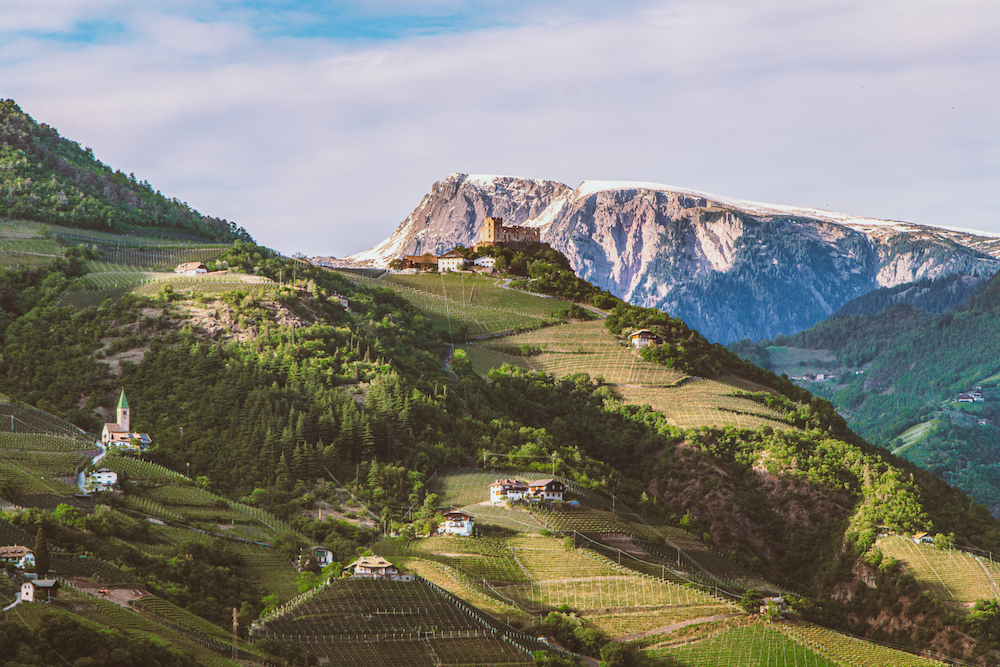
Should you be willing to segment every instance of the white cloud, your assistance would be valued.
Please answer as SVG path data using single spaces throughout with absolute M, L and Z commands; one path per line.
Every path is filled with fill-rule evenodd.
M 909 3 L 811 2 L 807 3 L 675 2 L 637 5 L 627 13 L 590 18 L 551 8 L 536 20 L 482 30 L 347 45 L 323 39 L 263 38 L 229 15 L 201 20 L 145 9 L 128 16 L 129 37 L 106 45 L 51 45 L 20 34 L 16 51 L 0 47 L 2 89 L 37 119 L 95 150 L 100 158 L 211 215 L 235 219 L 261 241 L 285 251 L 343 255 L 371 246 L 389 234 L 435 181 L 454 171 L 503 173 L 561 180 L 575 186 L 582 179 L 631 179 L 670 183 L 748 199 L 831 208 L 846 212 L 1000 231 L 998 92 L 1000 59 L 992 46 L 1000 19 L 986 2 Z M 511 16 L 527 18 L 526 4 L 510 8 Z

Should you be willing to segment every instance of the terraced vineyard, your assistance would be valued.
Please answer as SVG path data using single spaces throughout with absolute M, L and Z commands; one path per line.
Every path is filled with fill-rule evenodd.
M 484 341 L 464 348 L 477 371 L 482 373 L 506 363 L 560 377 L 583 372 L 589 373 L 592 377 L 602 376 L 607 383 L 618 384 L 674 385 L 686 376 L 658 364 L 644 361 L 607 332 L 602 320 L 588 322 L 570 323 L 506 337 L 492 341 Z M 507 353 L 503 350 L 519 348 L 523 345 L 539 348 L 542 353 L 528 357 Z
M 926 544 L 916 544 L 905 536 L 884 536 L 877 540 L 876 546 L 884 555 L 892 557 L 902 562 L 909 573 L 915 577 L 923 588 L 945 603 L 972 603 L 979 599 L 995 599 L 1000 597 L 1000 564 L 984 558 L 953 549 L 938 549 Z
M 377 286 L 397 292 L 423 311 L 433 327 L 462 336 L 463 341 L 472 336 L 536 327 L 552 320 L 554 311 L 566 306 L 567 302 L 504 288 L 501 281 L 476 274 L 457 273 L 405 275 L 385 274 L 379 279 L 369 278 L 354 272 L 341 271 L 340 273 L 351 280 L 368 286 Z
M 831 660 L 810 649 L 805 645 L 786 636 L 777 629 L 760 623 L 753 623 L 739 627 L 725 630 L 709 637 L 681 647 L 649 651 L 648 655 L 661 659 L 664 665 L 682 664 L 691 667 L 783 667 L 787 665 L 806 667 L 837 667 L 842 663 Z M 873 662 L 866 665 L 884 664 L 879 662 Z
M 154 283 L 145 283 L 132 290 L 135 294 L 145 296 L 155 296 L 168 285 L 175 291 L 180 292 L 207 293 L 218 294 L 231 291 L 238 291 L 262 297 L 275 292 L 279 286 L 276 282 L 255 277 L 245 279 L 238 274 L 216 276 L 180 276 L 170 275 Z
M 482 341 L 463 347 L 477 372 L 485 374 L 489 369 L 508 364 L 561 377 L 578 373 L 587 373 L 614 385 L 625 402 L 648 406 L 665 413 L 672 424 L 685 428 L 708 426 L 731 426 L 739 428 L 758 428 L 791 429 L 781 412 L 733 394 L 739 390 L 759 391 L 763 389 L 736 377 L 713 380 L 691 378 L 658 364 L 644 361 L 629 347 L 623 345 L 606 331 L 602 321 L 564 324 L 490 341 Z M 528 357 L 507 352 L 522 346 L 540 349 L 541 353 Z
M 86 436 L 83 431 L 71 423 L 38 409 L 28 406 L 1 402 L 0 407 L 0 438 L 3 434 L 14 433 L 23 434 L 27 433 L 60 435 L 80 438 Z
M 338 665 L 380 665 L 384 664 L 429 665 L 532 664 L 531 651 L 543 648 L 544 644 L 469 606 L 437 586 L 418 578 L 414 583 L 360 579 L 345 579 L 332 582 L 283 614 L 274 615 L 256 624 L 252 632 L 253 638 L 272 637 L 290 642 L 308 644 L 310 651 Z
M 883 667 L 940 667 L 946 663 L 895 650 L 838 633 L 828 629 L 806 623 L 783 623 L 775 627 L 788 637 L 817 653 L 828 657 L 836 664 L 852 667 L 868 667 L 872 665 Z
M 489 505 L 471 505 L 463 507 L 465 511 L 474 517 L 475 523 L 478 527 L 494 526 L 511 530 L 516 532 L 535 533 L 546 527 L 537 521 L 529 512 L 519 509 L 511 509 Z
M 74 613 L 105 628 L 166 643 L 192 657 L 202 664 L 212 667 L 235 667 L 236 663 L 222 657 L 219 651 L 225 651 L 226 642 L 218 637 L 208 642 L 195 640 L 190 635 L 165 626 L 152 618 L 136 611 L 124 608 L 112 602 L 94 597 L 68 586 L 63 586 L 59 594 L 60 599 L 71 607 Z M 36 610 L 40 612 L 47 607 L 42 604 L 19 605 L 6 614 L 7 619 L 14 619 Z M 205 644 L 213 644 L 218 648 L 214 650 Z M 33 625 L 37 627 L 37 620 Z

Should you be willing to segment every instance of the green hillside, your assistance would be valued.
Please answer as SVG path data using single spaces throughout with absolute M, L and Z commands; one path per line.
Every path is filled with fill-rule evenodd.
M 967 656 L 979 636 L 960 617 L 915 610 L 896 569 L 886 568 L 880 592 L 838 599 L 836 591 L 860 585 L 855 571 L 874 540 L 876 527 L 953 532 L 960 543 L 995 549 L 1000 533 L 988 512 L 934 478 L 859 439 L 829 405 L 786 380 L 751 366 L 660 311 L 617 305 L 600 321 L 567 302 L 511 290 L 503 281 L 470 274 L 368 277 L 309 266 L 239 240 L 208 258 L 210 268 L 226 267 L 224 277 L 154 280 L 179 254 L 87 257 L 78 250 L 48 266 L 22 266 L 4 274 L 11 306 L 3 320 L 0 392 L 96 434 L 125 386 L 135 429 L 150 434 L 156 447 L 140 457 L 109 456 L 101 463 L 125 476 L 123 495 L 72 505 L 72 485 L 47 490 L 49 503 L 8 509 L 13 541 L 44 526 L 64 568 L 101 565 L 80 579 L 141 587 L 157 598 L 137 603 L 146 618 L 187 637 L 220 636 L 195 618 L 227 631 L 233 606 L 241 613 L 241 633 L 260 617 L 308 623 L 272 646 L 262 637 L 253 650 L 354 660 L 518 661 L 528 660 L 522 635 L 551 635 L 576 652 L 596 655 L 619 642 L 638 660 L 680 660 L 679 641 L 704 641 L 744 626 L 734 603 L 756 591 L 793 593 L 797 618 L 901 646 Z M 331 595 L 319 572 L 297 572 L 291 563 L 311 544 L 325 544 L 343 566 L 370 548 L 447 591 L 453 621 L 404 647 L 427 624 L 417 613 L 384 613 L 354 635 L 396 634 L 397 646 L 359 647 L 348 626 L 310 645 L 311 620 L 333 612 L 301 605 Z M 565 480 L 580 507 L 507 508 L 481 505 L 494 469 Z M 52 480 L 84 461 L 82 452 L 39 443 L 24 456 L 22 484 Z M 475 539 L 421 538 L 451 505 L 468 508 L 485 532 Z M 101 274 L 136 274 L 119 297 L 64 308 L 77 283 L 112 290 Z M 639 353 L 628 346 L 627 335 L 646 327 L 664 336 L 664 346 Z M 764 643 L 790 655 L 812 649 L 798 639 L 783 636 Z M 355 598 L 376 610 L 395 609 L 392 596 L 370 591 Z M 870 612 L 880 603 L 893 609 L 887 616 Z
M 869 441 L 893 451 L 948 481 L 996 511 L 1000 506 L 1000 468 L 992 449 L 1000 432 L 1000 395 L 997 390 L 1000 364 L 992 350 L 1000 340 L 1000 306 L 997 277 L 985 283 L 963 305 L 940 315 L 926 313 L 907 305 L 894 305 L 874 315 L 832 318 L 794 336 L 776 339 L 768 350 L 774 369 L 791 377 L 823 373 L 826 380 L 803 380 L 802 384 L 816 394 L 828 398 L 848 420 L 852 428 Z M 975 391 L 979 386 L 982 400 L 961 402 L 958 395 Z
M 166 197 L 146 182 L 111 168 L 98 160 L 92 150 L 60 136 L 54 128 L 36 122 L 19 108 L 13 100 L 0 100 L 0 184 L 5 194 L 2 203 L 5 220 L 22 220 L 103 232 L 121 233 L 139 230 L 154 231 L 168 237 L 230 242 L 235 239 L 251 240 L 246 231 L 225 220 L 204 216 L 178 200 Z

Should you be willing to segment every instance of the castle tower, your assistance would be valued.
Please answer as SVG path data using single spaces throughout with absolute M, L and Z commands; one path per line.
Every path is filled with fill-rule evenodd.
M 130 410 L 123 388 L 117 406 L 117 422 L 123 431 L 128 432 L 130 431 Z
M 481 229 L 481 242 L 485 245 L 493 245 L 497 242 L 501 242 L 507 239 L 503 239 L 503 219 L 499 217 L 486 217 Z

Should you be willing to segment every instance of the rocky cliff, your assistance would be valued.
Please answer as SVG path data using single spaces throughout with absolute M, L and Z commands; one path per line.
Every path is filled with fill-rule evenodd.
M 558 182 L 499 176 L 453 174 L 443 180 L 435 183 L 419 204 L 387 240 L 367 251 L 348 257 L 345 261 L 381 267 L 397 257 L 426 253 L 441 254 L 458 244 L 471 245 L 477 241 L 480 227 L 486 217 L 502 217 L 506 224 L 521 224 L 538 216 L 559 196 L 571 191 L 569 187 Z
M 750 202 L 656 184 L 587 181 L 575 189 L 550 181 L 455 174 L 438 183 L 387 241 L 348 260 L 380 266 L 401 255 L 444 251 L 459 243 L 471 244 L 485 216 L 501 216 L 509 223 L 541 227 L 542 239 L 566 254 L 578 275 L 630 302 L 671 312 L 716 342 L 729 342 L 747 337 L 756 340 L 803 330 L 834 313 L 844 303 L 878 288 L 958 273 L 990 275 L 1000 270 L 1000 239 L 966 232 L 851 216 L 813 209 Z

